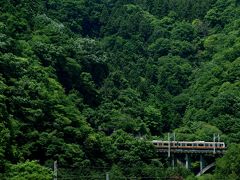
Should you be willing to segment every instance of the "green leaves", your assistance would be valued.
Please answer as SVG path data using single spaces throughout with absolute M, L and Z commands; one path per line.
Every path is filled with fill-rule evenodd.
M 177 140 L 183 141 L 185 140 L 192 141 L 196 141 L 200 140 L 204 141 L 208 141 L 212 142 L 213 140 L 213 134 L 221 134 L 222 132 L 216 127 L 204 122 L 198 121 L 196 122 L 189 122 L 185 123 L 186 125 L 176 129 L 175 131 Z
M 174 23 L 174 28 L 172 29 L 171 34 L 172 39 L 176 39 L 184 41 L 191 41 L 196 38 L 196 33 L 193 28 L 192 25 L 186 22 L 179 22 L 175 24 Z
M 231 144 L 228 148 L 228 149 L 225 155 L 221 158 L 217 160 L 216 168 L 216 172 L 215 177 L 218 178 L 223 177 L 224 174 L 224 178 L 229 179 L 239 179 L 239 166 L 240 156 L 239 152 L 240 146 L 237 144 Z
M 105 167 L 110 171 L 110 175 L 153 178 L 158 177 L 186 177 L 189 173 L 180 168 L 175 171 L 168 169 L 158 160 L 153 146 L 146 142 L 154 135 L 164 136 L 167 132 L 175 131 L 181 140 L 212 140 L 212 133 L 220 133 L 226 142 L 239 142 L 240 130 L 239 58 L 240 54 L 239 35 L 239 7 L 234 0 L 194 0 L 114 0 L 83 0 L 79 1 L 69 0 L 28 1 L 20 0 L 16 1 L 2 1 L 0 20 L 0 158 L 0 172 L 5 173 L 8 164 L 37 159 L 43 164 L 48 164 L 54 160 L 58 160 L 59 165 L 74 168 L 90 166 Z M 38 179 L 50 177 L 47 170 L 34 161 L 29 161 L 16 165 L 11 165 L 7 175 L 13 179 Z M 90 167 L 83 173 L 97 177 L 104 170 L 94 170 Z M 228 172 L 232 178 L 237 177 L 233 166 L 234 173 Z M 224 163 L 220 162 L 219 169 L 225 169 Z
M 171 56 L 167 56 L 158 59 L 160 67 L 159 68 L 159 76 L 158 74 L 159 84 L 161 85 L 168 90 L 171 94 L 176 95 L 180 93 L 182 89 L 186 88 L 188 85 L 188 79 L 191 73 L 191 65 L 186 61 L 185 60 L 178 57 Z
M 149 129 L 150 129 L 151 133 L 151 134 L 155 135 L 153 134 L 162 134 L 164 125 L 163 124 L 163 120 L 161 112 L 161 110 L 155 107 L 151 106 L 148 106 L 144 108 L 144 115 L 145 113 L 144 121 Z
M 53 178 L 53 174 L 51 170 L 51 169 L 45 167 L 40 165 L 35 161 L 25 161 L 27 162 L 17 164 L 15 165 L 11 165 L 6 175 L 8 179 L 13 180 L 30 180 L 34 179 L 43 180 L 50 180 Z
M 4 172 L 5 168 L 5 165 L 6 161 L 5 157 L 8 152 L 9 143 L 10 139 L 10 132 L 9 130 L 4 123 L 3 119 L 0 116 L 0 123 L 1 121 L 0 126 L 0 173 Z

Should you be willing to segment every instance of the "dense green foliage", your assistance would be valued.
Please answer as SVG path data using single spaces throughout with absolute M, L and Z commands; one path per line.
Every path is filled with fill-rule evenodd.
M 0 175 L 3 178 L 8 176 L 17 179 L 28 173 L 30 179 L 39 174 L 39 180 L 43 176 L 51 176 L 51 172 L 33 161 L 27 160 L 38 160 L 42 166 L 52 167 L 53 161 L 57 160 L 60 168 L 82 169 L 85 177 L 94 177 L 107 171 L 114 177 L 185 177 L 191 174 L 180 167 L 174 170 L 169 169 L 165 161 L 159 158 L 153 147 L 148 141 L 155 136 L 164 138 L 165 133 L 175 131 L 179 140 L 211 140 L 213 133 L 220 133 L 226 143 L 240 143 L 240 6 L 239 0 L 100 0 L 47 0 L 0 0 Z M 218 161 L 214 177 L 220 177 L 226 174 L 233 179 L 239 176 L 238 168 L 240 163 L 238 156 L 232 157 L 239 150 L 239 145 L 233 145 L 225 156 Z M 236 162 L 229 170 L 228 163 L 233 157 Z
M 240 179 L 239 174 L 239 169 L 240 153 L 239 155 L 240 145 L 234 144 L 230 146 L 228 151 L 223 158 L 218 160 L 217 162 L 216 177 L 218 179 L 223 177 L 223 174 L 225 179 L 233 179 L 235 180 Z
M 20 163 L 16 165 L 11 165 L 11 167 L 9 169 L 9 173 L 7 173 L 7 178 L 11 180 L 31 180 L 35 179 L 42 180 L 51 180 L 52 178 L 52 176 L 51 169 L 44 167 L 40 166 L 37 162 L 33 161 L 30 162 L 28 161 L 24 163 Z

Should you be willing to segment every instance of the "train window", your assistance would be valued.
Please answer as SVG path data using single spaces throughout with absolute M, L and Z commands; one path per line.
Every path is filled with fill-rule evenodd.
M 168 146 L 168 143 L 164 143 L 164 146 Z
M 187 146 L 192 146 L 192 144 L 187 144 Z
M 157 145 L 157 143 L 152 143 L 155 145 Z
M 210 146 L 213 146 L 213 144 L 210 144 Z
M 205 146 L 202 144 L 198 144 L 198 146 Z
M 180 144 L 183 146 L 185 146 L 185 143 Z
M 194 143 L 193 146 L 197 146 L 198 145 Z
M 210 145 L 206 143 L 205 146 L 209 146 Z

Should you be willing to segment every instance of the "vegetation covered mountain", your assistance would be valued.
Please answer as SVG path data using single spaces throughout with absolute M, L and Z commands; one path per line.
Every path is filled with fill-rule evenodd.
M 143 178 L 170 177 L 193 177 L 190 172 L 181 167 L 172 170 L 164 159 L 159 158 L 149 140 L 156 138 L 164 138 L 167 132 L 176 132 L 178 140 L 212 140 L 213 133 L 219 133 L 229 146 L 226 155 L 217 161 L 216 172 L 204 178 L 215 179 L 219 178 L 240 179 L 239 169 L 240 165 L 240 20 L 240 0 L 77 0 L 0 0 L 0 179 L 51 179 L 51 171 L 47 168 L 52 168 L 53 162 L 57 160 L 59 167 L 63 168 L 66 178 L 74 170 L 78 170 L 84 179 L 98 177 L 108 171 L 112 177 L 120 178 L 133 177 Z

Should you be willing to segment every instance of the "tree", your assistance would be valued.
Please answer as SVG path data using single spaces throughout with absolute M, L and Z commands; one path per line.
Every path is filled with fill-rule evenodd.
M 50 180 L 53 178 L 53 174 L 51 169 L 46 167 L 42 166 L 35 161 L 25 161 L 27 162 L 19 163 L 14 165 L 10 165 L 8 172 L 6 173 L 6 177 L 11 180 L 30 180 L 34 179 L 43 180 Z
M 239 155 L 240 149 L 240 145 L 238 144 L 231 144 L 228 148 L 228 149 L 225 155 L 221 158 L 217 160 L 216 166 L 216 170 L 215 177 L 217 178 L 221 178 L 224 176 L 225 179 L 230 179 L 235 180 L 239 179 L 239 175 L 240 161 L 240 153 Z
M 196 38 L 196 33 L 192 25 L 186 22 L 177 22 L 174 26 L 174 27 L 171 32 L 171 36 L 173 40 L 174 39 L 185 41 L 191 41 L 189 42 L 194 41 L 192 40 Z
M 159 84 L 162 86 L 172 94 L 175 95 L 179 94 L 180 92 L 188 86 L 188 79 L 191 72 L 191 65 L 186 61 L 176 56 L 166 56 L 158 59 L 159 63 L 158 74 Z

